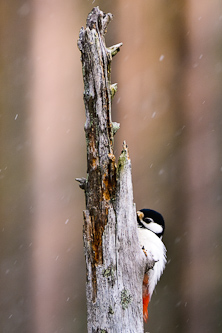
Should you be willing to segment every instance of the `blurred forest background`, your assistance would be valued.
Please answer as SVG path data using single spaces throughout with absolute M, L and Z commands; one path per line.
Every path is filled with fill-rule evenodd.
M 222 331 L 222 102 L 222 6 L 221 0 L 117 0 L 90 1 L 86 0 L 0 0 L 0 104 L 0 155 L 1 206 L 0 215 L 0 333 L 57 333 L 86 332 L 85 269 L 82 235 L 82 212 L 85 207 L 84 196 L 74 178 L 86 176 L 86 154 L 84 128 L 85 121 L 80 53 L 77 47 L 78 34 L 92 8 L 99 5 L 102 10 L 114 14 L 114 19 L 109 25 L 106 41 L 107 47 L 123 41 L 123 47 L 112 63 L 112 82 L 118 82 L 118 91 L 113 102 L 112 115 L 113 121 L 121 122 L 121 128 L 115 136 L 115 155 L 119 156 L 123 140 L 128 142 L 133 170 L 134 199 L 138 209 L 147 207 L 160 211 L 166 219 L 166 230 L 164 241 L 168 250 L 168 264 L 153 296 L 149 309 L 150 318 L 145 332 L 216 333 Z

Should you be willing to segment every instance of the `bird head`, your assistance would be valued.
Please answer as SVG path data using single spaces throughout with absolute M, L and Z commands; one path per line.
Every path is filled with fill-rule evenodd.
M 142 209 L 138 211 L 137 212 L 137 217 L 138 227 L 143 228 L 145 228 L 155 233 L 161 240 L 164 233 L 165 227 L 165 223 L 163 218 L 161 214 L 154 210 L 148 209 Z

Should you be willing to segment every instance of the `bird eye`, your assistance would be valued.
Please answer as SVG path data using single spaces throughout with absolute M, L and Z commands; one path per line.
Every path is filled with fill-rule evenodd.
M 144 222 L 149 223 L 154 222 L 152 218 L 144 218 Z

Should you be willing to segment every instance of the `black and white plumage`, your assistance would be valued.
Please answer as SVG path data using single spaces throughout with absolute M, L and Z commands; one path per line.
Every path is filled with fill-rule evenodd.
M 149 209 L 144 209 L 137 211 L 138 233 L 140 244 L 148 258 L 152 259 L 156 262 L 152 270 L 151 268 L 144 276 L 143 285 L 143 317 L 146 322 L 148 318 L 148 305 L 151 298 L 156 285 L 160 278 L 162 274 L 166 264 L 166 250 L 165 246 L 162 241 L 163 233 L 164 235 L 165 225 L 164 220 L 161 214 L 153 210 Z

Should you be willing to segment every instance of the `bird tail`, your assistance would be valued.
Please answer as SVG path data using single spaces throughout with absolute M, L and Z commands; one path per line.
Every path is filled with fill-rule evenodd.
M 148 307 L 150 299 L 149 288 L 149 281 L 148 274 L 144 274 L 143 285 L 143 318 L 146 323 L 148 319 Z

